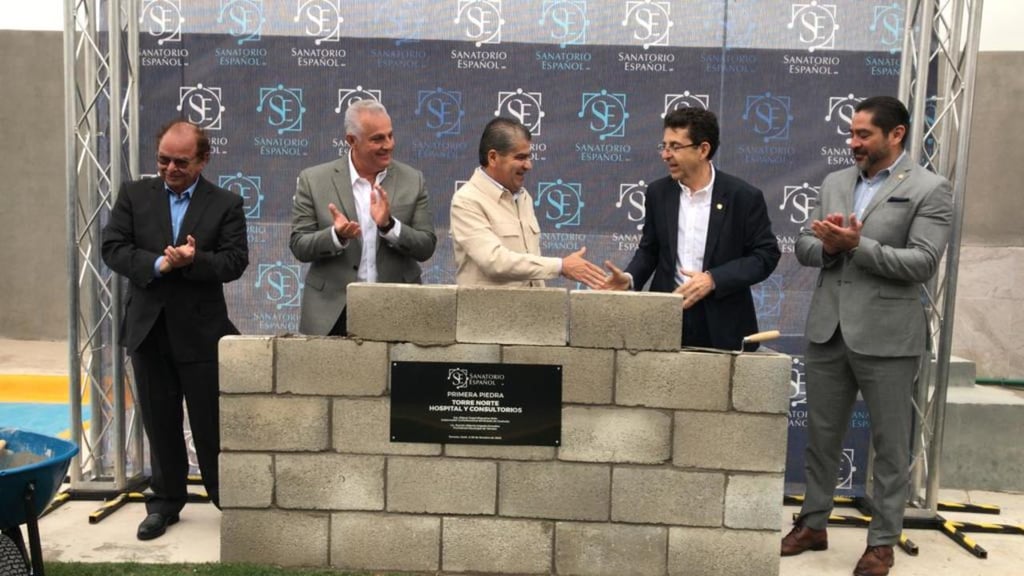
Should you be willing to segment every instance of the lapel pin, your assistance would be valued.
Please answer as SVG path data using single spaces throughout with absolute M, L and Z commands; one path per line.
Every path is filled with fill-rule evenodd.
M 715 205 L 717 210 L 722 210 L 723 208 L 723 204 L 719 203 Z
M 900 173 L 897 177 L 898 180 L 901 180 L 905 178 L 905 174 Z

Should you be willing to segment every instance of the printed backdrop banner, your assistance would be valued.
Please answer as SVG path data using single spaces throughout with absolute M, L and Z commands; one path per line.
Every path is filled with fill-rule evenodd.
M 232 317 L 244 334 L 297 332 L 303 266 L 289 252 L 290 212 L 297 174 L 304 168 L 346 156 L 342 115 L 352 101 L 371 97 L 384 103 L 394 122 L 397 158 L 424 171 L 439 240 L 437 250 L 424 269 L 424 282 L 454 284 L 453 252 L 448 232 L 450 197 L 475 169 L 480 131 L 497 114 L 519 118 L 533 133 L 533 169 L 526 178 L 543 231 L 544 254 L 561 257 L 584 246 L 591 261 L 627 264 L 641 236 L 646 184 L 667 174 L 657 151 L 664 114 L 679 107 L 706 107 L 719 115 L 722 144 L 714 159 L 717 167 L 762 188 L 784 257 L 773 275 L 754 289 L 761 329 L 779 329 L 784 336 L 771 346 L 794 357 L 787 490 L 801 491 L 806 419 L 803 378 L 803 328 L 816 271 L 799 266 L 793 255 L 794 241 L 816 203 L 820 182 L 828 172 L 853 164 L 845 140 L 855 104 L 866 96 L 897 93 L 905 2 L 850 0 L 514 0 L 143 0 L 141 6 L 140 115 L 143 135 L 153 135 L 169 119 L 182 116 L 206 128 L 214 145 L 206 177 L 244 197 L 249 229 L 250 267 L 242 279 L 227 286 Z M 864 408 L 858 405 L 844 460 L 842 492 L 863 494 L 868 438 Z M 141 158 L 155 157 L 155 142 L 146 136 Z

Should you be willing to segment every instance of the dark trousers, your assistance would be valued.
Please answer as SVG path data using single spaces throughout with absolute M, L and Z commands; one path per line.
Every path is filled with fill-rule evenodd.
M 150 450 L 152 496 L 147 501 L 147 513 L 176 514 L 185 506 L 187 498 L 187 477 L 189 468 L 183 426 L 183 398 L 187 406 L 190 426 L 204 485 L 213 503 L 219 507 L 219 480 L 218 469 L 219 439 L 219 396 L 218 365 L 216 361 L 180 362 L 175 359 L 163 315 L 136 351 L 130 355 L 136 382 L 136 391 Z
M 347 336 L 347 307 L 342 309 L 342 312 L 334 325 L 328 333 L 328 336 Z
M 683 311 L 682 342 L 682 346 L 691 347 L 703 347 L 708 348 L 712 347 L 711 337 L 704 302 L 700 301 L 690 308 Z

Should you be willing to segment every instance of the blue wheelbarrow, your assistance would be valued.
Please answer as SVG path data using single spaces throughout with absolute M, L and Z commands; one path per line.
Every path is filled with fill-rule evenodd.
M 20 554 L 23 567 L 31 563 L 33 576 L 44 576 L 38 526 L 38 519 L 51 501 L 66 475 L 71 459 L 80 449 L 73 443 L 44 435 L 8 428 L 0 428 L 0 440 L 6 441 L 6 449 L 16 453 L 28 453 L 35 456 L 36 461 L 28 464 L 0 470 L 0 531 L 13 542 Z M 30 551 L 26 551 L 20 528 L 21 524 L 27 524 Z M 5 565 L 11 562 L 0 553 L 0 570 L 14 570 L 18 568 Z M 13 575 L 26 573 L 14 571 Z

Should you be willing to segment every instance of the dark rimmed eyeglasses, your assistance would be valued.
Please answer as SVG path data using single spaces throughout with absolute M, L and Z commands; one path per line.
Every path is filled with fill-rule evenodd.
M 186 167 L 192 163 L 195 159 L 194 157 L 190 158 L 178 158 L 160 155 L 157 158 L 158 165 L 163 166 L 170 166 L 172 163 L 180 167 Z
M 678 152 L 687 148 L 695 148 L 700 146 L 700 143 L 693 143 L 685 145 L 673 142 L 669 144 L 661 143 L 657 144 L 657 149 L 660 153 L 666 150 L 673 153 Z

